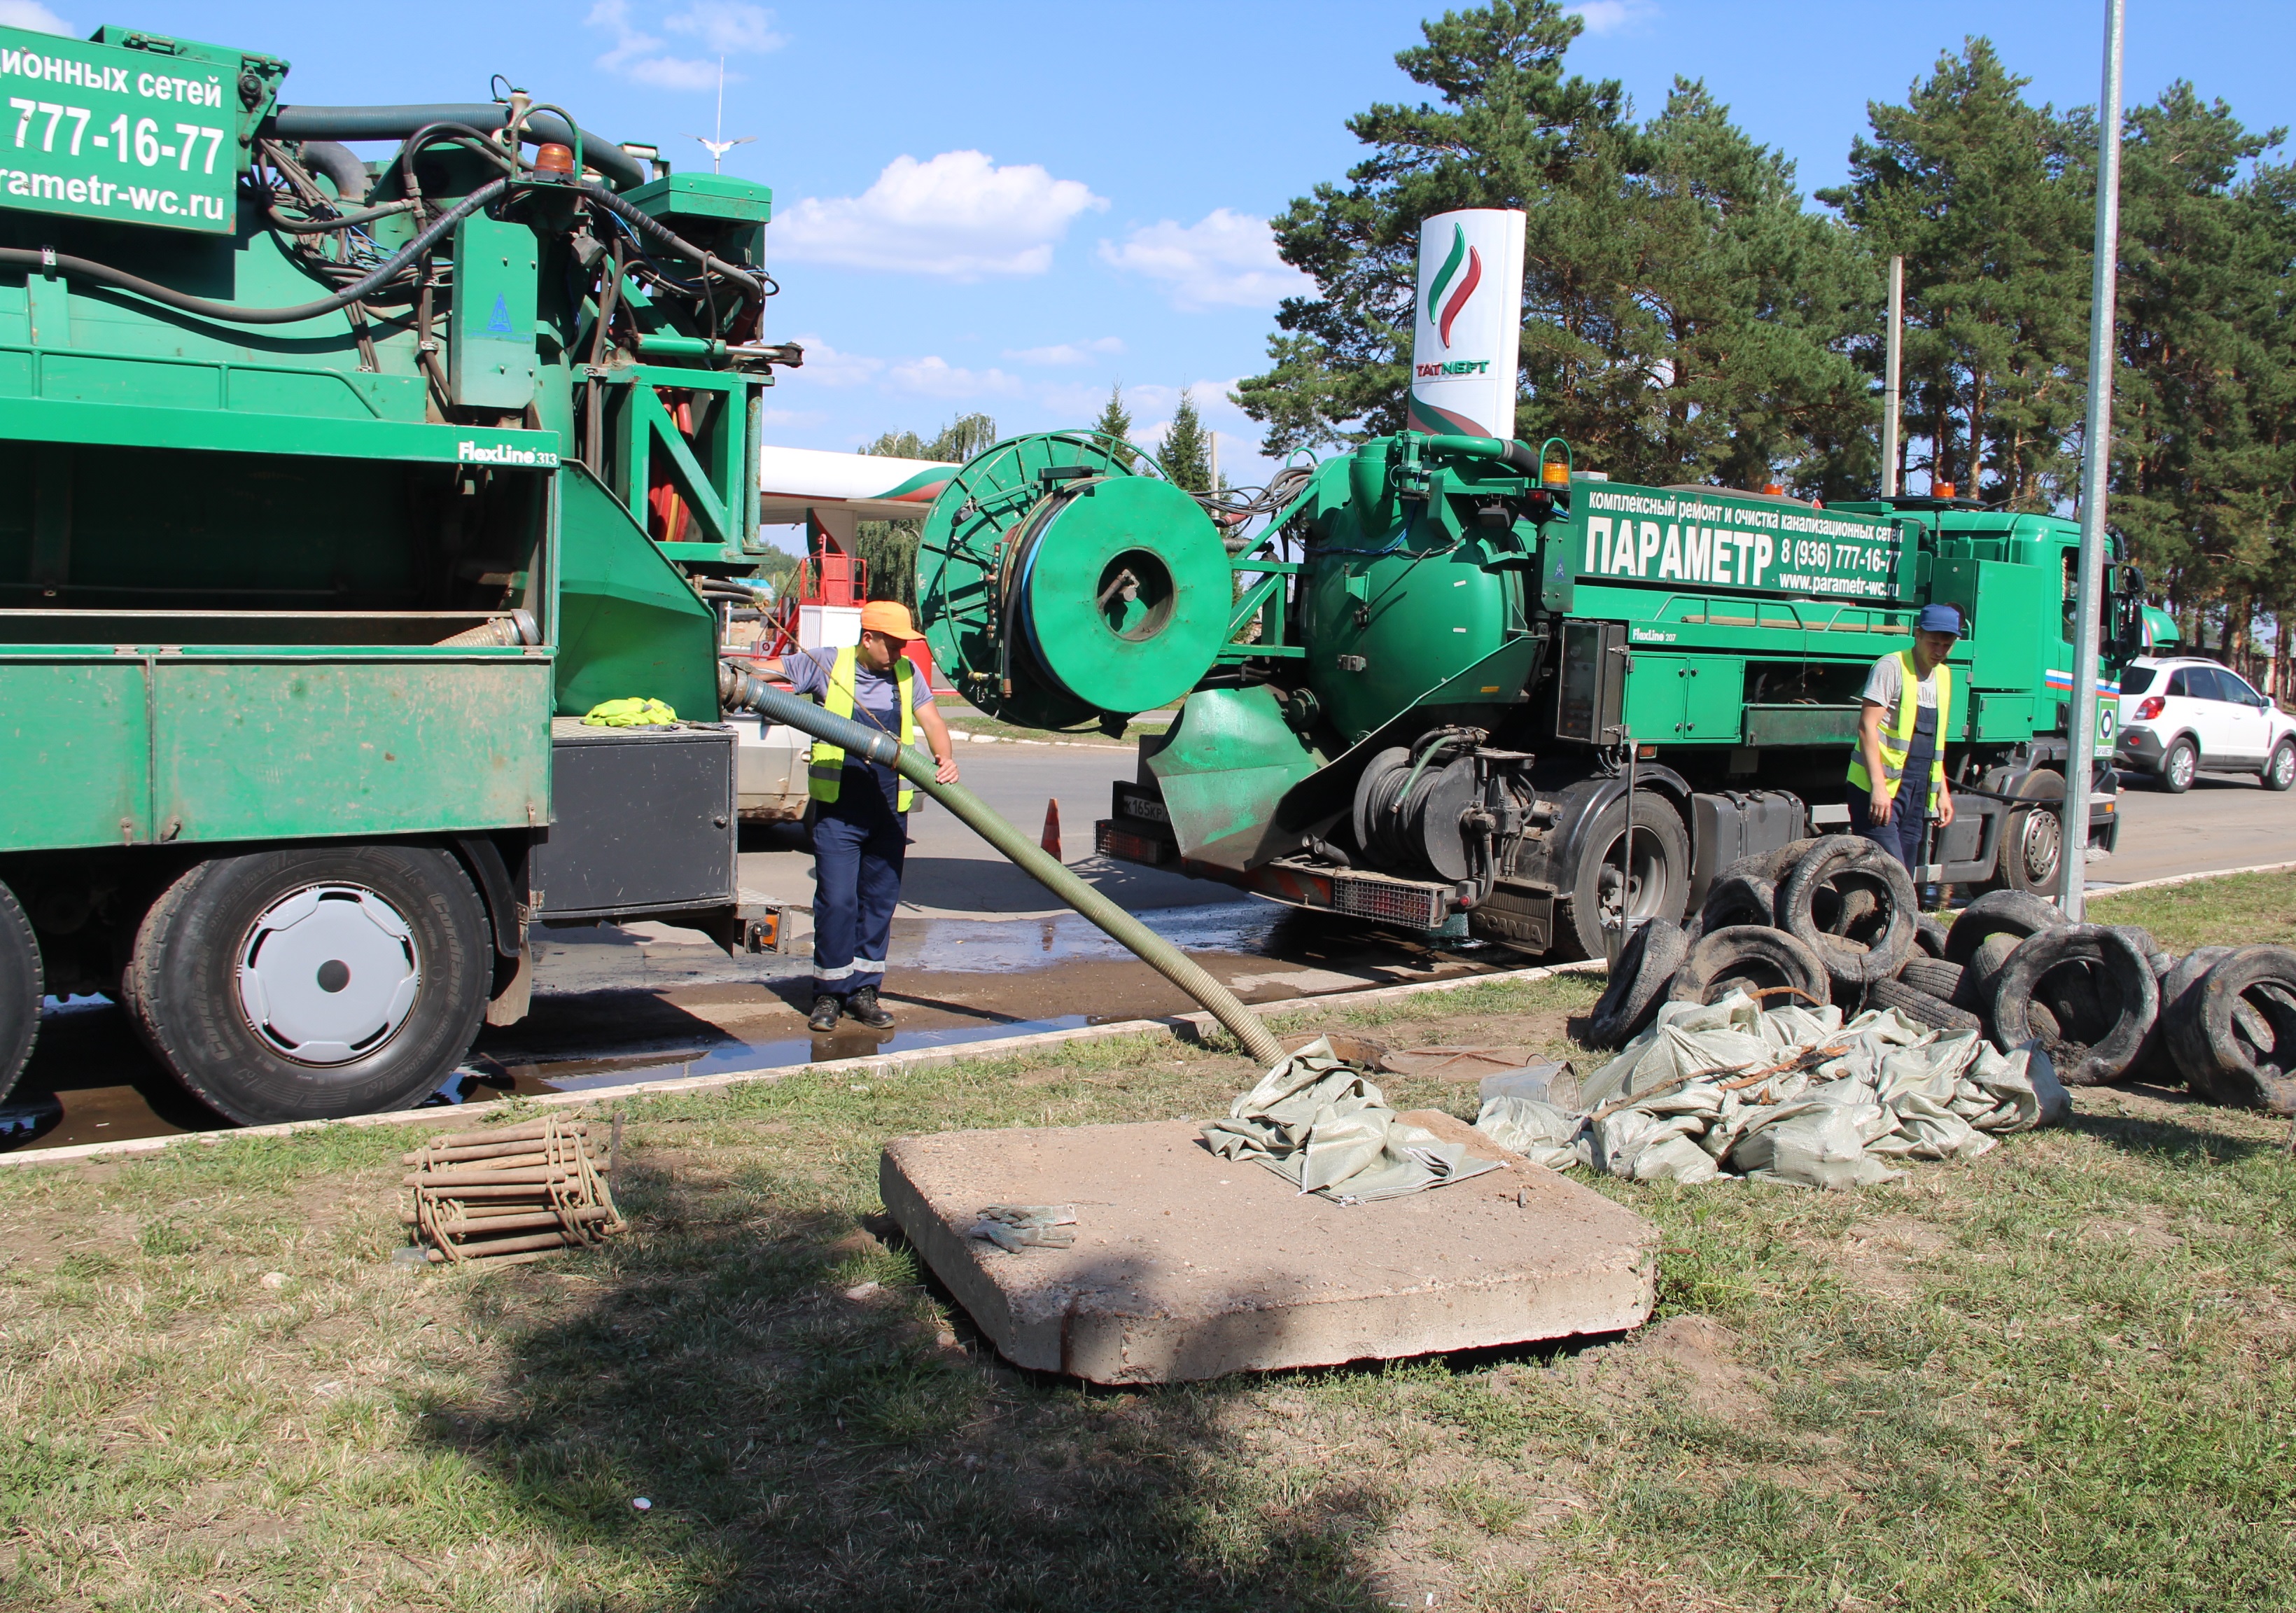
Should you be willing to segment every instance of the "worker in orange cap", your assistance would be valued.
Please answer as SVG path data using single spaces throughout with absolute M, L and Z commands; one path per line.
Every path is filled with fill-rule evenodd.
M 816 860 L 814 998 L 808 1025 L 816 1033 L 834 1031 L 841 1013 L 878 1030 L 895 1023 L 879 1000 L 893 914 L 900 892 L 912 789 L 891 768 L 850 757 L 840 747 L 816 739 L 810 755 L 808 816 Z M 833 714 L 875 726 L 909 745 L 922 728 L 945 784 L 958 781 L 948 730 L 935 707 L 931 688 L 903 649 L 917 634 L 907 608 L 894 601 L 873 601 L 863 606 L 858 646 L 832 650 L 802 650 L 766 664 L 767 672 L 787 677 L 796 693 L 811 696 Z

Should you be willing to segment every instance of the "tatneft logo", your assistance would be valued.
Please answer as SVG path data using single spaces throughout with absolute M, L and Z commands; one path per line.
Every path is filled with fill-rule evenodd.
M 1481 262 L 1479 250 L 1467 243 L 1463 226 L 1455 224 L 1454 239 L 1447 258 L 1438 272 L 1428 294 L 1427 317 L 1435 326 L 1442 347 L 1448 349 L 1455 321 L 1481 281 Z
M 554 451 L 522 449 L 505 444 L 483 445 L 471 440 L 461 440 L 457 445 L 457 458 L 460 463 L 495 465 L 530 466 L 539 468 L 554 468 L 559 465 L 559 455 Z

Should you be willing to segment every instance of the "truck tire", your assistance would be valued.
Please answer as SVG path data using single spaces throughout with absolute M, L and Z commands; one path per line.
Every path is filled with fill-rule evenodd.
M 2159 988 L 2147 961 L 2128 938 L 2103 926 L 2062 925 L 2028 938 L 2018 946 L 1994 982 L 1992 1022 L 1999 1041 L 2013 1048 L 2039 1033 L 2062 1080 L 2071 1085 L 2098 1085 L 2119 1079 L 2128 1071 L 2159 1012 Z M 2048 990 L 2050 975 L 2071 967 L 2086 967 L 2108 1025 L 2091 1025 L 2067 1020 L 2061 1006 L 2070 999 L 2079 1003 L 2085 993 Z M 2036 1009 L 2036 998 L 2049 1013 L 2046 1020 Z
M 43 960 L 35 934 L 20 904 L 4 884 L 0 884 L 0 1100 L 9 1096 L 29 1058 L 37 1038 L 45 988 Z
M 2198 769 L 2198 752 L 2192 740 L 2187 737 L 2180 737 L 2173 742 L 2163 755 L 2157 778 L 2161 789 L 2176 795 L 2186 793 L 2194 782 Z
M 2197 984 L 2180 998 L 2177 1015 L 2168 1028 L 2172 1053 L 2194 1090 L 2219 1103 L 2284 1114 L 2296 1113 L 2296 947 L 2251 945 L 2234 949 L 2210 965 Z
M 1970 903 L 1956 919 L 1948 934 L 1945 956 L 1952 961 L 1969 964 L 1986 938 L 1997 934 L 2008 934 L 2020 939 L 2066 924 L 2062 911 L 2043 899 L 2026 892 L 1996 891 L 1987 893 Z
M 1654 919 L 1635 926 L 1612 970 L 1606 989 L 1589 1016 L 1587 1039 L 1592 1047 L 1614 1049 L 1624 1046 L 1643 1029 L 1665 998 L 1665 992 L 1689 950 L 1680 927 L 1664 919 Z
M 1684 918 L 1691 874 L 1688 835 L 1679 815 L 1664 798 L 1639 791 L 1635 797 L 1634 858 L 1626 892 L 1620 892 L 1619 853 L 1624 849 L 1627 802 L 1622 795 L 1598 812 L 1584 840 L 1577 868 L 1573 870 L 1566 911 L 1556 924 L 1557 938 L 1584 959 L 1605 955 L 1604 919 L 1636 921 L 1660 918 L 1678 926 Z
M 1833 979 L 1854 987 L 1893 977 L 1913 951 L 1919 899 L 1905 866 L 1861 837 L 1838 835 L 1798 860 L 1777 893 L 1776 922 L 1820 958 Z
M 374 844 L 291 848 L 210 859 L 195 865 L 160 895 L 137 928 L 121 989 L 132 1021 L 155 1055 L 188 1089 L 229 1119 L 250 1124 L 348 1116 L 412 1107 L 434 1091 L 470 1049 L 485 1007 L 492 962 L 486 914 L 468 876 L 448 852 L 423 846 Z
M 1764 926 L 1736 926 L 1718 930 L 1702 938 L 1690 951 L 1668 991 L 1669 1001 L 1708 1004 L 1742 986 L 1768 1007 L 1800 1006 L 1815 1008 L 1827 1005 L 1831 987 L 1824 965 L 1812 950 L 1787 932 Z
M 1950 1004 L 1956 1000 L 1962 988 L 1965 974 L 1964 967 L 1945 960 L 1918 954 L 1908 959 L 1897 977 L 1905 986 Z
M 2010 811 L 2000 840 L 1996 879 L 1997 890 L 2038 893 L 2054 889 L 2058 883 L 2065 840 L 2061 806 L 2033 805 Z M 2065 793 L 2064 778 L 2053 769 L 2039 769 L 2027 775 L 2016 793 L 2061 804 Z
M 1870 1009 L 1895 1009 L 1915 1023 L 1937 1031 L 1984 1030 L 1979 1016 L 1954 1006 L 1942 998 L 1898 979 L 1876 981 L 1866 989 L 1866 1007 Z

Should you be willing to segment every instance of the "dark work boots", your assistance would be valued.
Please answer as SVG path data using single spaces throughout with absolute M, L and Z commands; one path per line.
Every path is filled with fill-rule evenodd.
M 845 1013 L 863 1025 L 877 1030 L 890 1028 L 895 1023 L 894 1017 L 882 1007 L 875 988 L 864 986 L 849 994 L 844 1005 Z
M 843 1005 L 838 997 L 826 993 L 818 993 L 815 998 L 808 1021 L 809 1029 L 816 1033 L 829 1033 L 836 1029 Z

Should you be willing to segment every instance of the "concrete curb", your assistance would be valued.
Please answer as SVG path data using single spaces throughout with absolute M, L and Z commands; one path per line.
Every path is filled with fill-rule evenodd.
M 1218 1025 L 1211 1014 L 1200 1012 L 1157 1019 L 1138 1019 L 838 1060 L 632 1082 L 605 1090 L 524 1097 L 512 1103 L 440 1107 L 332 1120 L 291 1123 L 0 1154 L 0 1168 L 155 1153 L 185 1144 L 210 1145 L 245 1137 L 281 1137 L 338 1127 L 451 1124 L 468 1130 L 496 1108 L 524 1113 L 535 1107 L 570 1107 L 606 1105 L 633 1096 L 697 1092 L 808 1074 L 885 1076 L 913 1069 L 980 1058 L 993 1058 L 1070 1043 L 1140 1035 L 1196 1041 Z M 1605 971 L 1603 960 L 1588 960 L 1280 1000 L 1251 1006 L 1263 1018 L 1296 1013 L 1338 1002 L 1349 1007 L 1455 991 L 1480 984 L 1533 982 L 1558 975 Z
M 2085 901 L 2095 901 L 2130 892 L 2169 887 L 2236 876 L 2296 870 L 2296 860 L 2272 864 L 2201 872 L 2120 885 L 2086 893 Z

